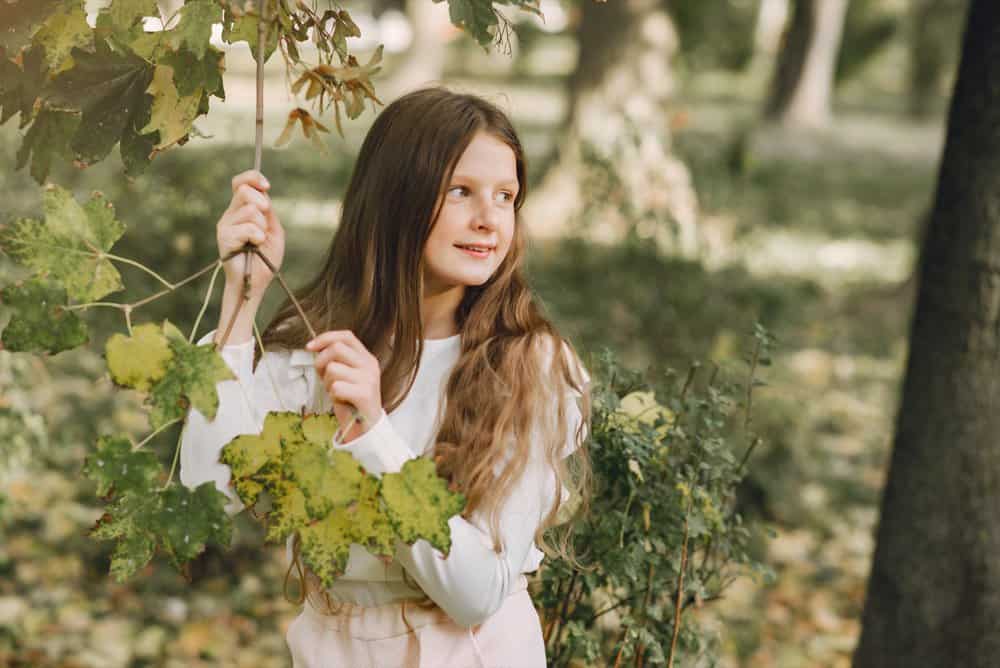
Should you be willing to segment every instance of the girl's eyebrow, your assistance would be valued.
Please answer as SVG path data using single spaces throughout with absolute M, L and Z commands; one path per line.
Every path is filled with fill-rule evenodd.
M 462 174 L 454 173 L 451 180 L 464 180 L 474 182 L 480 181 L 474 177 Z M 498 182 L 499 185 L 510 185 L 515 186 L 519 185 L 516 178 L 509 178 Z

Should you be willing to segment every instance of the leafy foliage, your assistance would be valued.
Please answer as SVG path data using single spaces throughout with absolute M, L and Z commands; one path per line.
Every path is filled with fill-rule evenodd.
M 122 495 L 132 492 L 143 493 L 151 487 L 157 476 L 159 465 L 154 454 L 145 450 L 134 450 L 130 441 L 122 437 L 103 436 L 99 439 L 96 451 L 88 459 L 84 468 L 85 475 L 97 483 L 97 492 L 99 496 Z
M 85 325 L 74 312 L 65 310 L 66 296 L 63 289 L 35 281 L 29 281 L 18 284 L 9 285 L 0 290 L 0 297 L 5 307 L 13 309 L 14 313 L 4 330 L 0 339 L 7 350 L 15 352 L 56 353 L 88 343 L 89 336 Z
M 271 499 L 272 509 L 267 515 L 268 541 L 281 542 L 297 530 L 301 540 L 303 560 L 327 587 L 345 570 L 352 542 L 363 546 L 375 555 L 391 559 L 397 538 L 410 544 L 423 537 L 447 554 L 450 543 L 447 519 L 464 509 L 465 499 L 461 494 L 449 492 L 444 480 L 437 477 L 433 462 L 423 457 L 408 461 L 399 473 L 384 474 L 380 479 L 366 473 L 350 453 L 330 449 L 338 422 L 333 415 L 303 415 L 293 412 L 272 412 L 267 415 L 260 434 L 239 435 L 224 447 L 219 459 L 232 470 L 232 484 L 244 505 L 253 507 L 265 491 Z
M 209 542 L 225 547 L 230 544 L 232 532 L 231 521 L 224 511 L 225 495 L 218 491 L 210 481 L 192 490 L 179 484 L 162 489 L 148 487 L 139 491 L 131 491 L 120 495 L 91 531 L 91 535 L 100 539 L 114 539 L 118 541 L 111 560 L 111 573 L 120 581 L 124 581 L 148 563 L 159 547 L 177 568 L 199 554 Z
M 96 191 L 82 208 L 76 201 L 71 193 L 51 184 L 44 193 L 45 223 L 30 218 L 18 220 L 0 236 L 0 246 L 15 259 L 35 272 L 36 276 L 49 279 L 63 287 L 73 299 L 84 301 L 96 300 L 123 288 L 118 271 L 104 255 L 124 232 L 124 225 L 115 218 L 113 206 Z
M 150 420 L 153 428 L 159 428 L 174 420 L 183 418 L 191 404 L 210 419 L 214 419 L 218 405 L 218 397 L 215 386 L 218 382 L 234 378 L 231 370 L 212 345 L 192 345 L 168 320 L 160 327 L 150 324 L 136 326 L 132 336 L 112 335 L 106 345 L 106 357 L 112 379 L 119 385 L 149 391 L 147 401 L 151 406 Z
M 678 632 L 677 655 L 692 658 L 705 650 L 709 638 L 684 622 L 683 611 L 716 598 L 743 571 L 771 578 L 770 570 L 749 557 L 748 546 L 753 535 L 735 509 L 735 492 L 746 471 L 734 451 L 741 449 L 745 458 L 757 439 L 745 429 L 740 408 L 746 409 L 747 385 L 713 375 L 699 379 L 696 365 L 683 380 L 672 374 L 663 388 L 647 388 L 636 373 L 620 368 L 606 351 L 597 361 L 596 377 L 609 380 L 594 383 L 590 448 L 597 484 L 590 513 L 575 524 L 575 544 L 590 570 L 576 571 L 567 562 L 555 561 L 542 571 L 542 590 L 539 597 L 544 614 L 551 665 L 562 666 L 574 661 L 609 657 L 661 665 L 670 651 L 675 624 Z M 613 610 L 620 620 L 622 631 L 608 647 L 596 620 Z M 758 346 L 752 368 L 766 360 L 766 348 L 772 343 L 767 332 L 759 326 L 755 333 Z M 759 384 L 751 372 L 748 384 Z

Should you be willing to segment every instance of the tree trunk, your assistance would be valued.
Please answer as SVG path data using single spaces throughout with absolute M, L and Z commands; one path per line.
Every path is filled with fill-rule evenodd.
M 698 252 L 697 201 L 686 166 L 670 152 L 670 121 L 667 108 L 675 86 L 670 64 L 678 45 L 676 31 L 660 0 L 616 0 L 608 2 L 585 1 L 579 4 L 580 20 L 577 32 L 579 48 L 578 65 L 569 80 L 566 129 L 557 144 L 559 155 L 538 189 L 525 204 L 525 216 L 535 236 L 556 236 L 566 233 L 568 224 L 582 215 L 592 223 L 586 233 L 595 241 L 618 241 L 631 230 L 656 242 L 664 250 L 690 256 Z M 602 170 L 607 173 L 595 175 L 606 187 L 609 181 L 617 182 L 600 195 L 583 182 Z
M 854 657 L 854 668 L 937 667 L 986 668 L 996 666 L 1000 656 L 1000 370 L 1000 109 L 1000 5 L 993 0 L 974 0 L 968 19 L 957 80 L 952 99 L 936 197 L 919 262 L 919 290 L 910 336 L 910 349 L 888 478 L 884 493 L 860 641 Z
M 778 58 L 765 111 L 766 117 L 786 125 L 821 127 L 827 125 L 831 116 L 831 104 L 835 70 L 849 0 L 798 0 L 794 3 L 791 19 L 785 35 L 784 45 Z

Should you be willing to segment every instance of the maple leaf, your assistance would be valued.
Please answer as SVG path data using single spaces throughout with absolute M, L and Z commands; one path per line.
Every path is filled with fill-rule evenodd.
M 96 27 L 99 33 L 105 34 L 109 33 L 128 43 L 143 34 L 143 24 L 141 19 L 148 16 L 153 17 L 161 17 L 156 0 L 114 0 L 109 4 L 101 9 L 96 20 Z
M 220 6 L 216 0 L 187 0 L 181 10 L 179 24 L 167 32 L 165 36 L 166 41 L 175 52 L 183 48 L 189 51 L 199 59 L 203 58 L 208 47 L 211 34 L 211 28 L 214 23 L 220 22 Z
M 124 232 L 124 225 L 115 218 L 113 206 L 96 190 L 85 205 L 80 207 L 70 192 L 58 186 L 50 184 L 43 194 L 44 223 L 33 219 L 18 219 L 0 235 L 0 246 L 16 260 L 34 271 L 36 275 L 57 283 L 66 290 L 71 298 L 82 301 L 93 301 L 123 288 L 119 272 L 105 255 Z
M 54 159 L 71 160 L 73 156 L 70 144 L 79 127 L 80 115 L 74 112 L 42 108 L 35 117 L 33 122 L 24 137 L 16 156 L 18 169 L 23 168 L 30 158 L 31 162 L 30 174 L 40 184 L 46 181 Z
M 52 13 L 47 18 L 34 35 L 32 41 L 44 47 L 46 62 L 50 71 L 50 75 L 54 75 L 73 66 L 73 58 L 70 52 L 75 48 L 88 47 L 93 41 L 92 31 L 86 20 L 86 14 L 84 10 L 83 0 L 67 0 Z
M 230 7 L 225 7 L 222 21 L 223 29 L 221 35 L 222 40 L 230 45 L 240 41 L 246 41 L 250 49 L 251 54 L 256 62 L 258 47 L 258 32 L 259 16 L 254 12 L 246 12 L 241 16 L 237 16 Z M 266 63 L 277 47 L 280 32 L 272 25 L 268 27 L 264 52 L 264 62 Z
M 150 420 L 153 427 L 158 428 L 175 419 L 183 418 L 187 411 L 192 405 L 210 420 L 214 419 L 218 405 L 217 382 L 236 378 L 212 343 L 200 345 L 190 344 L 179 330 L 166 319 L 163 323 L 163 330 L 173 354 L 165 374 L 151 386 L 147 401 L 151 406 Z
M 180 568 L 184 562 L 191 560 L 203 551 L 207 543 L 213 542 L 225 548 L 230 544 L 232 533 L 232 524 L 224 508 L 229 499 L 210 482 L 205 482 L 193 490 L 183 485 L 173 485 L 160 492 L 160 503 L 150 520 L 150 525 L 175 567 Z
M 157 477 L 160 467 L 156 457 L 152 452 L 145 450 L 134 451 L 129 439 L 124 437 L 100 436 L 96 451 L 87 457 L 83 471 L 86 476 L 97 483 L 97 496 L 106 496 L 113 494 L 118 497 L 131 492 L 144 493 L 151 489 Z
M 173 357 L 173 353 L 161 327 L 153 323 L 144 323 L 134 327 L 131 337 L 116 332 L 107 340 L 105 356 L 111 378 L 117 385 L 136 389 L 146 392 L 157 382 L 165 376 Z
M 0 26 L 4 26 L 0 33 L 0 47 L 6 51 L 8 57 L 13 57 L 25 46 L 29 44 L 34 34 L 52 13 L 59 10 L 65 4 L 64 0 L 9 0 L 0 2 Z
M 89 336 L 85 325 L 74 312 L 65 310 L 67 298 L 64 289 L 36 281 L 27 281 L 4 287 L 0 294 L 3 306 L 13 309 L 13 315 L 0 336 L 4 349 L 13 352 L 56 353 L 88 343 Z
M 399 473 L 386 473 L 381 478 L 381 493 L 389 519 L 398 535 L 404 542 L 411 544 L 422 537 L 446 556 L 450 549 L 451 541 L 448 519 L 461 512 L 465 506 L 465 498 L 462 494 L 449 491 L 447 483 L 436 474 L 436 467 L 433 461 L 425 457 L 420 457 L 406 461 Z
M 46 103 L 53 108 L 81 112 L 80 124 L 71 142 L 75 159 L 83 165 L 93 164 L 105 158 L 117 142 L 121 142 L 123 160 L 127 152 L 135 159 L 134 143 L 143 142 L 137 129 L 145 126 L 149 121 L 153 98 L 146 93 L 154 74 L 154 65 L 133 53 L 112 51 L 104 40 L 97 40 L 95 54 L 77 48 L 73 49 L 74 66 L 54 78 L 46 88 Z M 132 162 L 133 170 L 139 162 Z
M 275 485 L 281 477 L 283 438 L 298 439 L 297 430 L 301 421 L 301 415 L 293 412 L 269 412 L 266 417 L 260 434 L 247 434 L 239 435 L 224 446 L 220 454 L 220 461 L 230 467 L 232 483 L 245 507 L 252 507 L 256 502 L 259 494 L 266 489 L 273 494 L 276 490 Z
M 34 46 L 21 52 L 15 61 L 4 58 L 0 50 L 0 126 L 15 114 L 20 113 L 19 129 L 30 123 L 35 113 L 34 108 L 46 75 L 43 47 Z
M 158 131 L 158 140 L 154 146 L 154 151 L 161 151 L 185 138 L 189 132 L 195 118 L 199 115 L 202 91 L 199 87 L 190 95 L 181 97 L 174 83 L 174 70 L 172 66 L 159 64 L 155 68 L 153 78 L 146 92 L 152 95 L 154 100 L 151 110 L 149 123 L 139 130 L 140 135 Z

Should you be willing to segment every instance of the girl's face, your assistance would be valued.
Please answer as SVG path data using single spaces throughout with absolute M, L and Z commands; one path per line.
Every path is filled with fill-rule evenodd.
M 519 189 L 514 152 L 508 145 L 490 134 L 479 132 L 473 138 L 459 159 L 451 179 L 439 194 L 440 210 L 424 249 L 425 272 L 424 277 L 426 294 L 434 295 L 452 288 L 484 284 L 504 259 L 509 249 L 514 232 L 515 218 L 514 201 Z M 485 253 L 470 252 L 459 247 L 468 245 L 488 247 Z

